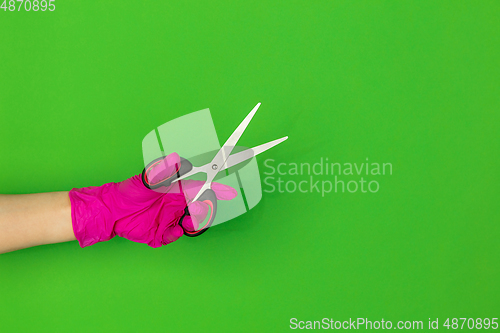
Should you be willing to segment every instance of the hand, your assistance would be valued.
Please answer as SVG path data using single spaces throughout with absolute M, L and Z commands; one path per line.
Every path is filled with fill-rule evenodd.
M 186 206 L 186 196 L 189 200 L 194 197 L 203 184 L 203 181 L 185 180 L 180 181 L 183 191 L 180 191 L 178 182 L 170 186 L 155 190 L 150 190 L 143 185 L 140 174 L 119 183 L 108 183 L 98 187 L 74 188 L 69 193 L 71 204 L 73 231 L 82 248 L 96 243 L 109 240 L 116 235 L 123 237 L 135 242 L 145 243 L 152 247 L 159 247 L 175 241 L 183 235 L 183 229 L 179 224 L 180 218 L 184 215 Z M 184 218 L 183 227 L 194 231 L 206 217 L 208 210 L 204 203 L 195 202 L 190 205 L 189 210 L 191 215 Z M 166 157 L 155 176 L 155 180 L 170 176 L 175 170 L 181 159 L 175 152 Z M 213 182 L 212 188 L 216 195 L 218 200 L 230 200 L 237 196 L 236 190 L 229 186 Z

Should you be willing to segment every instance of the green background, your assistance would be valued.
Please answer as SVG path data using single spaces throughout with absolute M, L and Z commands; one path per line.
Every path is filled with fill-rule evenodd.
M 266 157 L 285 163 L 316 163 L 322 157 L 338 163 L 388 162 L 393 164 L 393 175 L 370 177 L 381 183 L 378 193 L 265 193 L 259 205 L 243 216 L 214 228 L 198 239 L 185 238 L 157 250 L 119 238 L 82 249 L 74 242 L 36 247 L 0 255 L 0 331 L 77 331 L 276 332 L 289 330 L 289 319 L 312 320 L 366 317 L 372 320 L 423 320 L 452 317 L 500 317 L 499 207 L 500 9 L 499 1 L 351 1 L 145 2 L 136 1 L 74 2 L 56 0 L 55 12 L 0 11 L 0 193 L 27 193 L 65 190 L 125 179 L 143 170 L 141 141 L 154 127 L 191 112 L 210 107 L 220 141 L 224 141 L 258 101 L 263 105 L 239 143 L 249 147 L 288 135 L 290 140 L 267 152 L 258 160 L 262 173 Z M 283 176 L 284 180 L 301 181 L 309 176 Z

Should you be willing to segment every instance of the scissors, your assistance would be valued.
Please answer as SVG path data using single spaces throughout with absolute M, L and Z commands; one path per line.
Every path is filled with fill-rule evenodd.
M 142 180 L 145 186 L 151 189 L 155 189 L 164 186 L 169 186 L 174 183 L 198 173 L 205 173 L 207 178 L 205 182 L 200 189 L 194 198 L 188 202 L 188 205 L 196 201 L 200 201 L 209 205 L 210 209 L 210 217 L 199 226 L 197 230 L 190 231 L 183 228 L 185 235 L 192 237 L 198 236 L 205 232 L 212 224 L 215 218 L 217 209 L 217 201 L 215 193 L 211 188 L 212 182 L 218 173 L 245 161 L 271 148 L 288 139 L 288 136 L 251 148 L 242 151 L 231 155 L 232 151 L 261 104 L 259 102 L 250 112 L 230 136 L 222 147 L 216 154 L 210 163 L 200 166 L 194 166 L 188 160 L 181 157 L 180 162 L 175 173 L 168 178 L 154 184 L 149 183 L 147 176 L 148 173 L 154 166 L 162 161 L 163 157 L 156 159 L 146 166 L 142 174 Z M 182 228 L 182 222 L 185 216 L 190 215 L 187 206 L 185 212 L 179 223 Z

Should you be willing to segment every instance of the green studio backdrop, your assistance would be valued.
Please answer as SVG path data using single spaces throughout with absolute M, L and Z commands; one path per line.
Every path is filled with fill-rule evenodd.
M 249 212 L 194 239 L 186 238 L 157 250 L 119 238 L 82 249 L 74 242 L 36 247 L 0 255 L 0 332 L 107 331 L 225 332 L 277 332 L 290 330 L 290 319 L 309 320 L 362 318 L 397 321 L 430 320 L 452 318 L 500 318 L 499 209 L 500 3 L 496 1 L 220 1 L 213 2 L 55 1 L 55 11 L 17 10 L 0 10 L 0 191 L 9 194 L 67 190 L 125 179 L 143 171 L 141 139 L 157 126 L 191 112 L 209 107 L 221 144 L 257 102 L 263 104 L 239 144 L 250 147 L 287 135 L 290 139 L 258 157 L 263 189 L 262 201 Z M 312 165 L 328 158 L 328 163 L 353 164 L 353 175 L 306 172 L 294 174 L 294 163 Z M 359 184 L 363 176 L 365 191 L 320 193 L 323 182 L 350 181 Z M 358 174 L 353 163 L 390 163 L 385 175 Z M 374 180 L 380 187 L 373 193 L 365 189 Z M 302 181 L 302 192 L 292 187 Z

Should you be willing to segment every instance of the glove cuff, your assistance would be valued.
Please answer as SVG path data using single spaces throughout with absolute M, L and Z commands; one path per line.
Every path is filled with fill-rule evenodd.
M 92 245 L 98 242 L 106 241 L 111 239 L 116 235 L 114 232 L 114 223 L 111 212 L 101 199 L 102 193 L 107 191 L 114 183 L 109 183 L 98 187 L 73 188 L 69 193 L 71 207 L 72 223 L 74 234 L 79 243 L 82 248 Z

